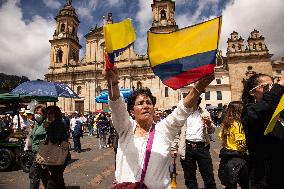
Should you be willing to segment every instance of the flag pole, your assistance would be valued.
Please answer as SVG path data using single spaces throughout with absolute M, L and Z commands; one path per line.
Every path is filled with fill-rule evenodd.
M 105 60 L 105 67 L 106 71 L 108 71 L 107 64 L 106 55 L 109 59 L 108 54 L 109 53 L 105 52 L 106 53 Z M 112 81 L 110 81 L 110 88 L 111 94 L 113 97 L 113 90 L 112 85 Z M 107 24 L 105 17 L 104 15 L 103 17 L 103 25 L 102 23 L 103 27 Z

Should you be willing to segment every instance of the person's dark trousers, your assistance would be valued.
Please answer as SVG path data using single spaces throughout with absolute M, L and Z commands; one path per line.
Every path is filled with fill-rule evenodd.
M 48 182 L 47 189 L 66 189 L 65 183 L 64 180 L 63 173 L 65 169 L 66 165 L 60 165 L 56 166 L 48 166 L 48 169 L 50 173 L 50 175 L 48 179 Z
M 99 131 L 97 127 L 96 132 L 96 138 L 99 138 Z
M 186 148 L 185 159 L 180 159 L 181 163 L 184 173 L 185 185 L 190 189 L 198 189 L 198 185 L 196 175 L 197 168 L 197 164 L 198 164 L 199 170 L 203 179 L 204 183 L 204 188 L 207 189 L 216 189 L 216 185 L 214 177 L 212 160 L 209 149 L 210 149 L 210 145 L 204 146 L 204 143 L 192 145 L 186 142 Z
M 35 162 L 33 162 L 32 166 L 31 166 L 29 174 L 30 182 L 30 189 L 39 189 L 40 181 L 41 179 L 44 187 L 45 188 L 47 188 L 49 172 L 48 172 L 47 168 L 43 168 L 42 165 L 39 164 Z
M 80 152 L 81 150 L 80 136 L 75 135 L 74 137 L 73 135 L 74 149 L 75 151 Z
M 238 179 L 235 184 L 229 185 L 224 188 L 227 189 L 237 189 L 237 182 L 241 188 L 242 189 L 248 189 L 250 188 L 249 179 L 248 180 L 249 176 L 248 166 L 246 163 L 238 173 Z

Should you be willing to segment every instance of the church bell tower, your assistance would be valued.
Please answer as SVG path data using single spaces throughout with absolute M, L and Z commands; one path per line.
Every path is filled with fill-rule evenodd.
M 77 35 L 78 27 L 80 22 L 74 8 L 72 6 L 72 0 L 67 0 L 66 3 L 55 18 L 56 22 L 56 28 L 54 32 L 53 39 L 49 41 L 51 43 L 50 60 L 50 67 L 53 68 L 68 66 L 71 64 L 76 64 L 79 60 L 79 50 L 81 49 L 81 45 L 79 43 L 79 39 Z
M 151 32 L 160 33 L 168 33 L 174 31 L 178 29 L 178 24 L 177 26 L 174 18 L 175 8 L 175 2 L 172 0 L 153 0 L 153 4 L 151 5 L 152 9 L 153 19 L 152 23 L 152 27 L 150 29 Z

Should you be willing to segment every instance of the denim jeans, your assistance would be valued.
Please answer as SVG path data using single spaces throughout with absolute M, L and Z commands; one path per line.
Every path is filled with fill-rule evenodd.
M 80 136 L 76 135 L 74 135 L 73 138 L 74 146 L 74 150 L 78 152 L 82 151 L 81 150 Z
M 99 140 L 100 138 L 99 142 L 100 148 L 101 149 L 106 147 L 106 135 L 108 135 L 103 133 L 99 135 Z

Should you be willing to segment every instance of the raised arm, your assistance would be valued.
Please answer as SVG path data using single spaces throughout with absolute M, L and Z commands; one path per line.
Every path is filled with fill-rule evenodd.
M 131 125 L 131 119 L 127 111 L 126 105 L 125 104 L 123 98 L 120 97 L 119 85 L 119 81 L 118 71 L 116 67 L 115 66 L 110 70 L 104 70 L 103 73 L 108 84 L 109 104 L 111 109 L 113 126 L 115 128 L 119 135 L 128 130 L 130 125 Z
M 205 91 L 205 89 L 214 79 L 214 74 L 212 74 L 210 75 L 205 77 L 198 81 L 194 84 L 193 90 L 190 90 L 187 96 L 184 98 L 183 103 L 186 108 L 192 108 L 196 105 L 200 95 L 201 95 L 201 93 Z
M 181 101 L 175 110 L 167 117 L 160 122 L 161 126 L 162 124 L 161 131 L 170 141 L 173 141 L 175 136 L 177 133 L 185 123 L 190 114 L 196 109 L 197 104 L 199 97 L 200 96 L 202 92 L 204 92 L 206 87 L 211 83 L 214 78 L 214 74 L 212 74 L 196 82 L 193 89 L 189 91 L 188 95 Z
M 119 84 L 119 80 L 118 71 L 116 66 L 115 66 L 110 70 L 104 70 L 103 73 L 108 84 L 107 87 L 108 85 L 109 98 L 111 101 L 115 101 L 120 97 L 120 93 L 118 85 Z

